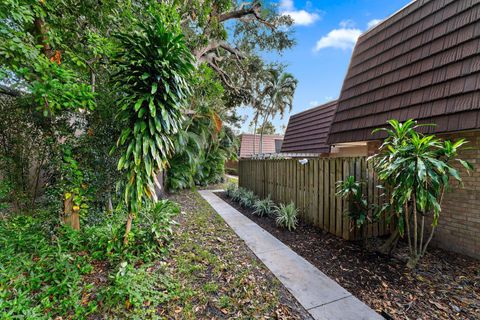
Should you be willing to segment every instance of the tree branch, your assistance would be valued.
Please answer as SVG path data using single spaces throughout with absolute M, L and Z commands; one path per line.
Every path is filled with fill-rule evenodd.
M 221 14 L 218 17 L 218 22 L 222 22 L 233 19 L 240 19 L 247 16 L 252 15 L 261 23 L 273 29 L 276 27 L 269 22 L 262 18 L 260 14 L 262 6 L 260 2 L 256 0 L 250 4 L 248 3 L 242 3 L 236 10 Z

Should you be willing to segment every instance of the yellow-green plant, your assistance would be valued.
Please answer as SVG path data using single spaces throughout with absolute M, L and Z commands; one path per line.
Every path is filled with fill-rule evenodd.
M 176 16 L 174 10 L 163 7 L 164 11 L 153 11 L 145 21 L 139 23 L 134 31 L 117 35 L 122 49 L 116 58 L 117 71 L 115 78 L 119 96 L 118 104 L 119 108 L 118 119 L 126 124 L 117 142 L 117 147 L 122 148 L 123 154 L 119 160 L 118 167 L 124 174 L 124 199 L 129 211 L 123 243 L 127 244 L 132 222 L 142 203 L 146 198 L 156 200 L 157 175 L 166 167 L 174 149 L 173 137 L 179 131 L 182 121 L 182 111 L 190 91 L 189 81 L 194 67 L 192 63 L 193 59 L 177 23 L 165 20 Z

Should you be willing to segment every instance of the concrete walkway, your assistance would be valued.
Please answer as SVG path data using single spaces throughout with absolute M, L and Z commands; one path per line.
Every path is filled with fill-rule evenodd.
M 266 266 L 277 277 L 314 319 L 331 320 L 379 320 L 383 318 L 303 258 L 298 255 L 287 246 L 249 219 L 214 194 L 212 190 L 203 190 L 198 192 L 208 202 Z

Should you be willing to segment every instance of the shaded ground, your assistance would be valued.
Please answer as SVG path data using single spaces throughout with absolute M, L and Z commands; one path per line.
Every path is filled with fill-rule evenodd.
M 373 252 L 364 251 L 358 244 L 346 241 L 324 232 L 319 229 L 301 223 L 295 231 L 291 232 L 277 227 L 272 217 L 258 217 L 251 214 L 252 210 L 241 207 L 222 193 L 219 196 L 287 245 L 368 305 L 388 319 L 480 319 L 480 265 L 479 261 L 460 255 L 433 248 L 431 248 L 414 272 L 405 267 L 406 256 L 404 247 L 393 257 L 386 257 Z
M 203 200 L 197 192 L 185 191 L 168 197 L 181 205 L 182 211 L 173 247 L 166 262 L 167 268 L 172 277 L 178 280 L 180 285 L 179 291 L 184 292 L 182 296 L 161 306 L 160 314 L 169 318 L 186 319 L 302 319 L 310 318 L 307 313 L 280 283 L 253 254 L 225 223 L 221 217 Z

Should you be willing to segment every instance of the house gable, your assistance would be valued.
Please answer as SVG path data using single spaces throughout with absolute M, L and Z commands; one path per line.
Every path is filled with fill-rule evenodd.
M 283 153 L 317 154 L 330 152 L 330 146 L 326 143 L 329 130 L 335 111 L 337 105 L 337 101 L 333 101 L 328 103 L 302 112 L 291 116 L 288 123 L 281 151 Z
M 348 71 L 341 92 L 336 113 L 329 134 L 328 143 L 332 144 L 344 142 L 372 140 L 382 138 L 381 133 L 374 135 L 370 134 L 374 128 L 385 126 L 388 119 L 396 119 L 402 121 L 413 118 L 425 123 L 433 123 L 438 126 L 425 129 L 438 133 L 452 132 L 480 128 L 480 22 L 480 1 L 430 0 L 417 0 L 360 37 L 354 50 Z

